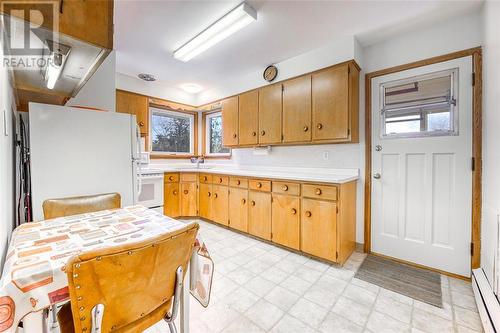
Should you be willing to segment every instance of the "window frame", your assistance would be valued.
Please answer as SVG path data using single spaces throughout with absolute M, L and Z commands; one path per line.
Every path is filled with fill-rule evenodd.
M 164 107 L 150 104 L 148 108 L 149 126 L 149 137 L 147 141 L 151 158 L 167 159 L 186 158 L 196 157 L 198 153 L 198 112 L 194 111 L 180 110 L 176 110 L 168 107 Z M 152 142 L 153 138 L 153 132 L 152 128 L 153 124 L 152 118 L 154 112 L 160 112 L 165 114 L 189 119 L 191 124 L 190 129 L 191 129 L 190 142 L 190 149 L 189 153 L 179 152 L 165 152 L 153 151 L 153 146 Z
M 220 116 L 222 117 L 222 108 L 218 108 L 213 110 L 202 112 L 202 136 L 203 140 L 202 145 L 202 154 L 204 158 L 224 158 L 229 159 L 232 155 L 232 150 L 230 147 L 228 153 L 210 153 L 209 144 L 210 146 L 210 140 L 209 136 L 210 132 L 208 129 L 210 122 L 210 118 Z M 221 128 L 224 128 L 223 123 Z
M 454 136 L 459 135 L 459 124 L 458 120 L 459 114 L 458 84 L 459 78 L 459 72 L 458 68 L 454 68 L 447 70 L 419 75 L 387 82 L 381 83 L 379 89 L 379 96 L 381 108 L 379 111 L 379 135 L 380 139 L 392 139 L 415 138 Z M 451 129 L 446 131 L 424 131 L 416 132 L 394 133 L 385 133 L 386 120 L 385 99 L 385 89 L 418 81 L 442 77 L 449 75 L 451 77 L 450 92 L 450 98 L 448 107 L 450 108 L 450 123 Z M 424 123 L 427 129 L 427 115 L 433 113 L 421 110 L 419 115 L 423 116 L 420 121 Z

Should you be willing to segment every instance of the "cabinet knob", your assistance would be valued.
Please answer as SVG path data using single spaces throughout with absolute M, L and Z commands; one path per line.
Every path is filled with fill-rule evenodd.
M 242 204 L 245 204 L 246 203 L 246 199 L 243 198 L 241 201 Z
M 265 135 L 265 131 L 263 129 L 261 132 L 262 137 L 263 136 Z
M 208 192 L 208 197 L 212 196 L 211 195 L 211 192 Z
M 171 181 L 173 181 L 173 176 L 169 176 L 168 180 L 169 179 Z
M 139 121 L 139 126 L 143 127 L 145 124 L 145 123 L 141 121 L 140 123 Z
M 283 185 L 282 187 L 282 191 L 287 191 L 288 190 L 288 186 L 287 185 Z
M 292 215 L 295 215 L 297 212 L 298 211 L 294 208 L 292 208 L 291 211 Z
M 223 179 L 221 178 L 219 178 L 219 183 L 222 183 Z
M 306 211 L 305 213 L 306 217 L 311 217 L 312 215 L 313 214 L 309 211 Z
M 309 128 L 307 127 L 309 126 L 304 126 L 303 129 L 304 132 L 307 132 Z
M 320 130 L 323 128 L 323 125 L 320 123 L 317 124 L 317 129 Z
M 238 179 L 236 182 L 237 185 L 240 185 L 241 183 L 240 179 L 239 181 Z
M 255 204 L 255 201 L 252 200 L 251 203 L 252 206 L 255 206 L 256 202 Z
M 258 182 L 260 183 L 257 183 L 257 188 L 261 188 L 262 187 L 262 183 Z
M 207 181 L 208 177 L 207 179 L 207 176 L 204 176 L 203 180 L 204 178 L 204 181 Z
M 322 194 L 322 190 L 319 188 L 318 187 L 315 191 L 316 195 L 321 195 Z
M 183 194 L 188 194 L 190 192 L 187 190 L 182 191 L 185 193 Z
M 214 193 L 214 198 L 217 198 L 218 196 L 218 194 L 216 193 Z
M 254 130 L 252 133 L 252 136 L 254 136 L 254 138 L 257 134 Z
M 235 132 L 232 137 L 235 138 L 237 137 L 237 134 Z
M 172 194 L 173 192 L 173 195 L 177 195 L 178 193 L 178 191 L 177 190 L 173 190 Z

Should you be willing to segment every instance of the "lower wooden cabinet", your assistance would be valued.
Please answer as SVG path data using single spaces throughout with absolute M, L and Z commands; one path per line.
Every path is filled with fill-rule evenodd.
M 306 253 L 333 261 L 337 261 L 338 254 L 337 249 L 337 204 L 334 202 L 309 199 L 304 198 L 302 201 L 301 226 L 301 250 Z
M 252 235 L 268 240 L 271 240 L 271 220 L 272 216 L 271 211 L 271 193 L 253 191 L 249 191 L 249 198 L 248 227 L 248 232 Z
M 221 185 L 217 185 L 213 184 L 212 187 L 212 221 L 228 226 L 228 209 L 229 211 L 228 202 L 228 187 Z
M 180 209 L 179 203 L 180 205 L 179 197 L 180 199 L 179 190 L 179 182 L 173 183 L 164 183 L 164 215 L 171 217 L 178 217 L 180 214 L 179 207 Z
M 199 216 L 210 220 L 212 219 L 212 186 L 213 185 L 209 184 L 200 183 L 199 186 Z
M 273 194 L 272 199 L 272 241 L 281 245 L 298 250 L 299 250 L 300 246 L 300 198 L 292 196 L 276 194 Z
M 230 227 L 243 232 L 248 232 L 248 190 L 246 189 L 234 188 L 230 188 L 229 193 L 229 225 Z
M 197 182 L 180 182 L 180 216 L 198 216 L 197 205 Z

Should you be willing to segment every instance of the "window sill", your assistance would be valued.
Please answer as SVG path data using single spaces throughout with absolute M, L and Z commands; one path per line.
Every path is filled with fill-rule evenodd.
M 157 154 L 151 153 L 150 156 L 151 159 L 189 159 L 193 157 L 197 157 L 197 156 L 192 154 L 184 155 L 172 155 L 164 154 L 166 155 L 161 154 Z
M 230 154 L 228 155 L 215 155 L 201 156 L 205 159 L 231 159 L 232 155 Z

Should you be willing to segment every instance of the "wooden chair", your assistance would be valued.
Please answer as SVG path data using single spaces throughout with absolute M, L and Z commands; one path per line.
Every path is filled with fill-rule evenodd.
M 50 219 L 58 217 L 81 214 L 86 213 L 109 209 L 120 208 L 121 206 L 121 196 L 117 193 L 108 193 L 106 194 L 102 194 L 86 196 L 51 199 L 49 199 L 44 201 L 42 205 L 45 219 Z
M 61 333 L 76 332 L 88 333 L 107 332 L 131 333 L 140 332 L 162 320 L 166 320 L 172 333 L 176 332 L 174 321 L 178 311 L 183 279 L 193 248 L 199 227 L 198 223 L 189 223 L 183 229 L 158 235 L 154 238 L 130 244 L 97 249 L 82 253 L 70 259 L 66 267 L 69 284 L 70 303 L 66 303 L 57 314 Z

